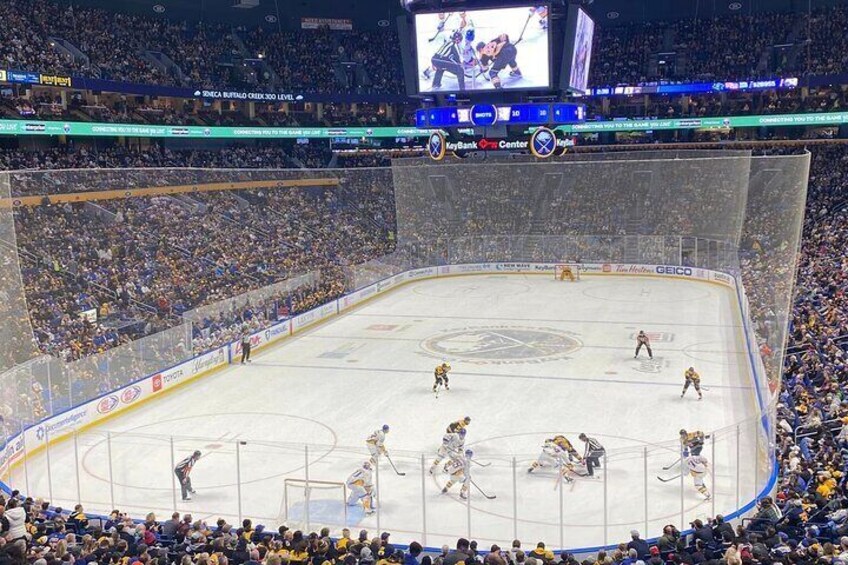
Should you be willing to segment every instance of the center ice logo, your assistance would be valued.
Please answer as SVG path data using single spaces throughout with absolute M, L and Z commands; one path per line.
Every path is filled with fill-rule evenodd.
M 451 331 L 427 338 L 420 344 L 423 350 L 439 358 L 461 359 L 468 362 L 484 364 L 504 364 L 535 363 L 564 358 L 579 349 L 583 344 L 571 334 L 556 329 L 506 326 L 487 326 L 483 327 L 469 327 Z

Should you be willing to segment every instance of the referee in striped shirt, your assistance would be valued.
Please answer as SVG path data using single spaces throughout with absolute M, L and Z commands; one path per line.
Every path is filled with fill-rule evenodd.
M 585 442 L 585 446 L 584 459 L 586 463 L 587 472 L 589 476 L 594 476 L 593 470 L 595 467 L 600 468 L 600 458 L 605 455 L 605 449 L 596 439 L 589 437 L 584 433 L 579 433 L 579 439 Z
M 174 471 L 180 483 L 182 499 L 184 501 L 192 500 L 190 495 L 195 493 L 191 483 L 190 474 L 194 465 L 201 456 L 201 451 L 195 450 L 192 455 L 184 459 L 177 464 Z
M 446 42 L 431 59 L 432 66 L 436 69 L 432 84 L 433 88 L 440 88 L 442 78 L 444 73 L 448 72 L 455 75 L 457 80 L 460 92 L 465 90 L 465 76 L 459 46 L 462 40 L 462 34 L 458 31 L 454 31 L 451 37 L 451 41 Z

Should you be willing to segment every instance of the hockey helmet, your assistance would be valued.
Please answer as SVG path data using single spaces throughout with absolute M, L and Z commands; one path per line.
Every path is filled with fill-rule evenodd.
M 468 416 L 465 416 L 463 420 L 463 421 L 466 425 L 471 423 L 471 418 Z
M 687 431 L 685 429 L 681 429 L 679 432 L 679 435 L 683 436 L 687 435 Z
M 465 428 L 461 428 L 458 432 L 459 435 L 464 437 L 467 433 L 467 431 Z
M 586 434 L 584 433 L 580 433 L 578 437 L 580 440 L 584 440 L 584 442 L 587 438 Z
M 194 457 L 201 457 L 201 451 L 197 450 L 195 450 L 193 454 Z
M 365 461 L 362 466 L 363 468 L 368 470 L 372 469 L 372 466 L 370 462 L 369 461 Z
M 390 428 L 388 424 L 384 424 L 382 427 L 382 431 L 387 433 L 388 431 L 389 433 Z
M 471 449 L 467 449 L 465 452 L 465 456 L 470 459 L 471 458 L 473 457 L 473 452 Z
M 472 28 L 465 30 L 465 40 L 469 42 L 470 42 L 474 41 L 475 37 L 475 30 Z
M 452 41 L 457 42 L 461 41 L 462 39 L 462 35 L 460 31 L 454 31 L 451 37 Z

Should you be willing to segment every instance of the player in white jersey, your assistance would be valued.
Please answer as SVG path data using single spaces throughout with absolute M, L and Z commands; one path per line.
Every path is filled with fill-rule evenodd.
M 350 493 L 347 502 L 348 506 L 354 506 L 361 502 L 367 516 L 375 512 L 374 489 L 372 471 L 372 466 L 367 460 L 363 465 L 349 476 L 346 481 L 346 485 Z
M 457 483 L 461 483 L 460 494 L 460 498 L 466 499 L 469 488 L 469 483 L 471 479 L 471 462 L 473 453 L 469 448 L 464 454 L 458 454 L 450 459 L 445 465 L 445 470 L 450 476 L 441 493 L 447 493 L 452 486 Z
M 526 471 L 530 473 L 539 468 L 550 467 L 554 468 L 562 477 L 567 482 L 571 482 L 574 480 L 568 474 L 573 471 L 576 475 L 575 465 L 570 462 L 567 452 L 556 444 L 555 440 L 549 439 L 544 442 L 542 451 L 538 458 L 532 464 Z
M 466 434 L 466 430 L 463 428 L 455 433 L 446 433 L 443 437 L 442 443 L 437 452 L 437 455 L 429 471 L 431 475 L 435 472 L 440 462 L 446 458 L 453 458 L 462 454 L 464 446 Z
M 371 456 L 370 461 L 372 465 L 376 465 L 378 459 L 380 455 L 387 455 L 387 451 L 384 444 L 385 444 L 386 435 L 390 430 L 389 425 L 385 424 L 380 428 L 371 433 L 365 441 Z
M 704 481 L 708 468 L 708 461 L 703 455 L 692 455 L 686 458 L 686 465 L 693 480 L 696 489 L 708 500 L 711 498 L 711 494 L 705 485 Z

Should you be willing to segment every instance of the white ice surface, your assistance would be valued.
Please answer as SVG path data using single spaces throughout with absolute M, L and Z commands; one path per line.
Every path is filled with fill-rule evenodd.
M 379 467 L 380 515 L 365 517 L 354 508 L 346 518 L 351 528 L 392 531 L 394 543 L 418 540 L 435 547 L 469 534 L 483 543 L 545 540 L 549 546 L 584 547 L 627 540 L 633 527 L 654 536 L 666 524 L 686 525 L 696 517 L 729 512 L 754 497 L 753 424 L 739 429 L 741 464 L 736 466 L 736 429 L 715 436 L 703 453 L 715 464 L 714 501 L 706 502 L 689 480 L 662 483 L 655 477 L 676 475 L 680 469 L 661 470 L 677 457 L 671 448 L 680 428 L 716 430 L 750 418 L 756 405 L 735 293 L 718 285 L 685 280 L 631 277 L 587 277 L 575 284 L 540 276 L 493 275 L 446 278 L 412 283 L 259 354 L 251 365 L 232 367 L 199 380 L 78 436 L 77 441 L 60 442 L 45 453 L 30 458 L 14 472 L 12 483 L 69 507 L 81 497 L 89 511 L 120 509 L 139 517 L 152 510 L 165 517 L 173 510 L 171 435 L 177 460 L 198 448 L 205 453 L 192 474 L 197 497 L 176 507 L 207 519 L 247 517 L 270 526 L 286 514 L 293 525 L 306 527 L 302 488 L 293 486 L 283 504 L 283 479 L 304 479 L 307 442 L 310 479 L 341 483 L 367 456 L 363 438 L 385 422 L 392 426 L 386 444 L 404 478 L 396 475 L 384 460 Z M 551 473 L 525 474 L 545 438 L 563 432 L 582 451 L 579 432 L 597 437 L 610 452 L 605 480 L 580 479 L 560 492 Z M 470 415 L 468 444 L 484 467 L 475 467 L 474 482 L 497 499 L 488 501 L 473 490 L 470 506 L 458 499 L 458 486 L 448 495 L 439 494 L 445 477 L 422 476 L 422 461 L 427 468 L 449 422 Z M 310 525 L 340 528 L 343 517 L 340 487 L 311 490 Z M 436 399 L 431 391 L 433 367 L 444 359 L 452 363 L 451 390 Z M 699 371 L 708 390 L 700 403 L 692 390 L 681 400 L 682 372 L 692 364 Z M 654 335 L 654 362 L 633 359 L 634 334 L 641 328 Z

